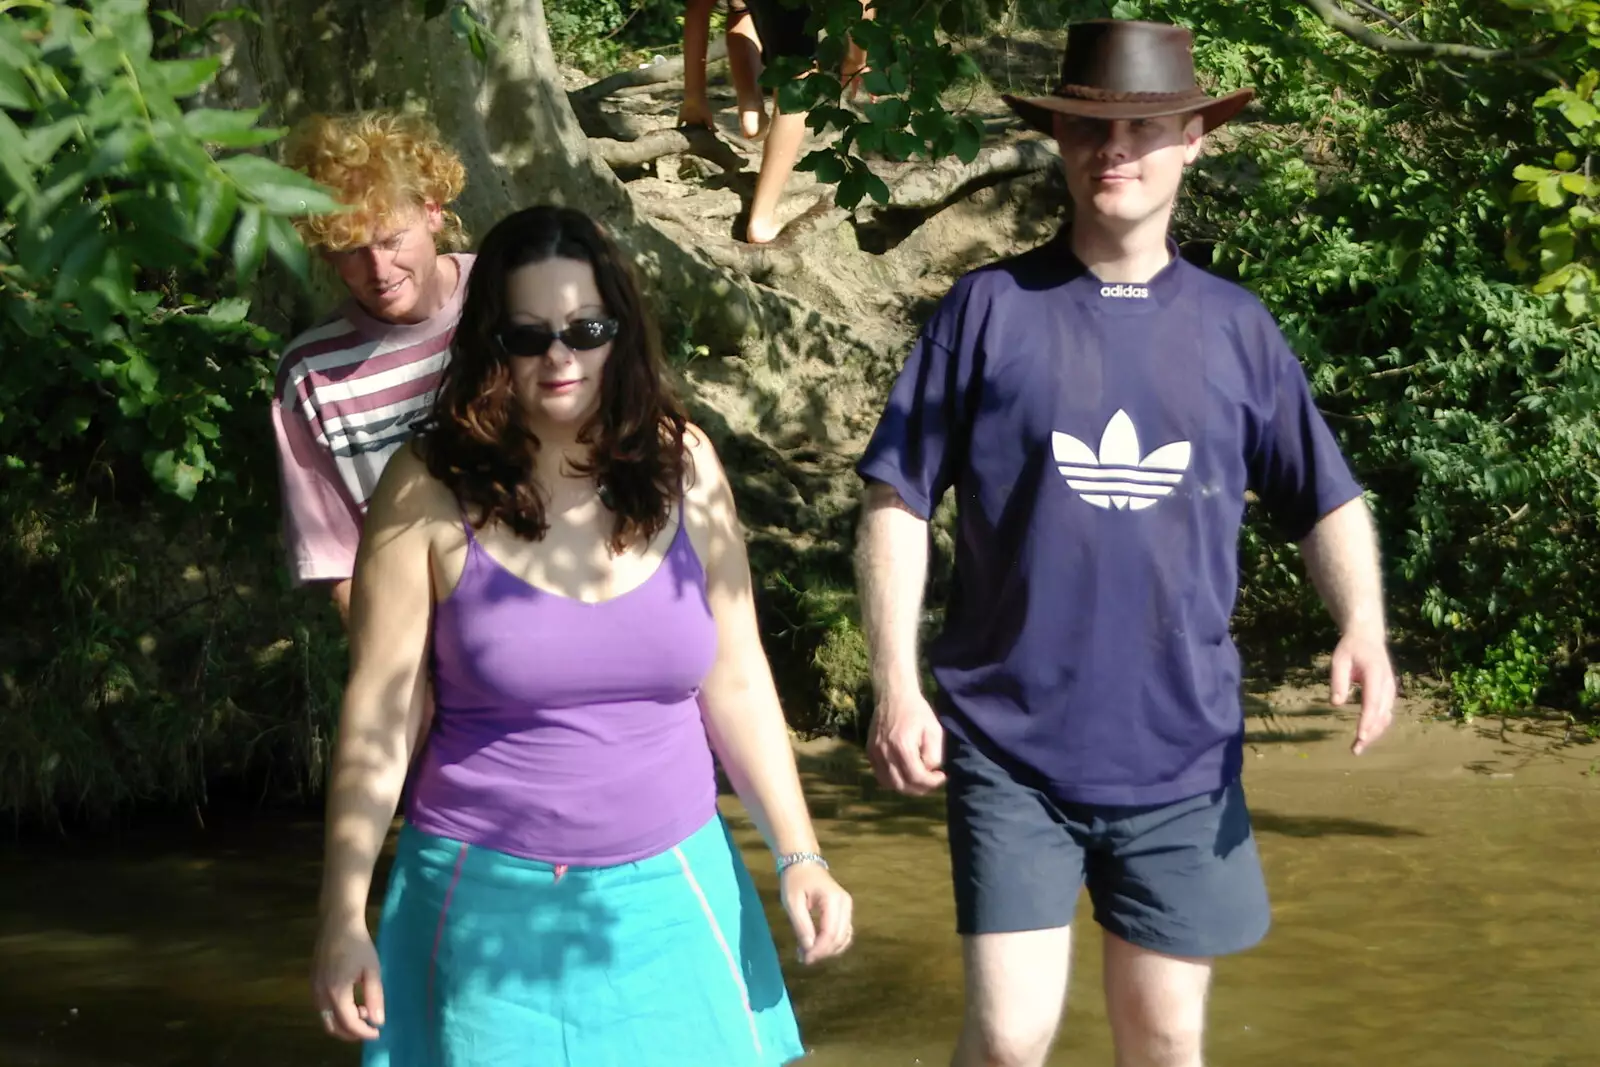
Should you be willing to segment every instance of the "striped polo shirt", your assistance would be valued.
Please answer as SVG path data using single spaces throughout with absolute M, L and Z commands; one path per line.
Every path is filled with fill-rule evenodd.
M 461 310 L 473 256 L 452 255 L 461 270 L 451 299 L 428 319 L 416 324 L 394 324 L 375 319 L 352 300 L 326 321 L 296 337 L 283 353 L 278 370 L 272 415 L 278 448 L 284 509 L 284 537 L 294 578 L 299 583 L 351 577 L 366 505 L 391 455 L 432 407 Z

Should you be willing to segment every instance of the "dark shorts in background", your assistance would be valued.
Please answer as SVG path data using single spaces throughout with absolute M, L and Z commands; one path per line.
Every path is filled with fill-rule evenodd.
M 1214 957 L 1246 950 L 1264 938 L 1270 923 L 1269 901 L 1240 780 L 1216 792 L 1154 807 L 1122 807 L 1061 803 L 1018 781 L 973 745 L 947 733 L 944 767 L 947 773 L 947 809 L 958 932 L 964 935 L 1053 928 L 1071 924 L 1080 889 L 1087 884 L 1097 922 L 1107 931 L 1139 947 L 1180 957 Z
M 811 60 L 815 55 L 819 38 L 807 30 L 806 23 L 811 10 L 809 4 L 799 3 L 792 7 L 785 6 L 781 0 L 744 0 L 744 6 L 749 10 L 762 46 L 762 60 L 768 64 L 779 55 Z

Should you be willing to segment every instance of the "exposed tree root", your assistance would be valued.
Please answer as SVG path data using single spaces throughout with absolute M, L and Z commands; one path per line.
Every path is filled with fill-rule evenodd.
M 712 132 L 701 127 L 681 127 L 647 133 L 634 140 L 619 140 L 604 138 L 590 138 L 590 145 L 603 161 L 613 168 L 639 166 L 666 156 L 692 154 L 710 161 L 726 172 L 738 172 L 744 168 L 746 160 Z

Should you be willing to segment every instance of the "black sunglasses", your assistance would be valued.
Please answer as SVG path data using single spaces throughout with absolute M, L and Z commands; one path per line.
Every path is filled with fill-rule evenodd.
M 615 318 L 585 318 L 572 321 L 560 331 L 553 331 L 546 326 L 515 324 L 501 329 L 494 335 L 504 354 L 513 357 L 536 357 L 545 355 L 557 338 L 571 351 L 585 351 L 598 348 L 610 342 L 618 335 L 619 323 Z

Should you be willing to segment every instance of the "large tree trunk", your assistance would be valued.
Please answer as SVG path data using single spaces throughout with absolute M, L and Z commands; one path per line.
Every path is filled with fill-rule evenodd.
M 776 340 L 795 322 L 802 306 L 670 238 L 639 212 L 631 196 L 581 129 L 562 83 L 550 44 L 541 0 L 493 0 L 477 5 L 496 39 L 485 68 L 442 19 L 424 20 L 414 0 L 375 5 L 358 0 L 257 0 L 260 27 L 241 22 L 224 24 L 235 53 L 222 89 L 234 106 L 265 105 L 268 121 L 289 124 L 310 112 L 398 106 L 426 107 L 464 158 L 470 179 L 458 207 L 470 231 L 478 235 L 511 210 L 539 202 L 563 203 L 583 210 L 604 223 L 635 258 L 659 305 L 715 352 L 729 353 Z M 837 353 L 860 347 L 840 325 L 806 314 L 811 343 L 825 343 Z M 191 22 L 227 5 L 219 0 L 179 0 L 179 9 Z

